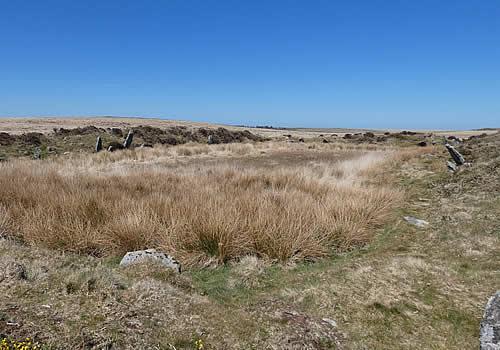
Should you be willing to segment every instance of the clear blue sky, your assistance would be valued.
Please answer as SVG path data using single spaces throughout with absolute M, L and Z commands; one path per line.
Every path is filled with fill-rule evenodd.
M 268 124 L 284 126 L 329 127 L 459 128 L 500 127 L 500 0 L 460 0 L 272 1 L 175 0 L 97 1 L 0 1 L 0 116 L 53 115 L 111 115 L 144 116 L 241 124 Z

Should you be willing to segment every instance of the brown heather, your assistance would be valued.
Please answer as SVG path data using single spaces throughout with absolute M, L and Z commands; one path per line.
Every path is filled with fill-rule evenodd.
M 126 251 L 154 247 L 161 248 L 177 257 L 186 265 L 201 265 L 211 261 L 220 263 L 250 255 L 280 261 L 316 259 L 366 243 L 372 238 L 378 227 L 385 223 L 400 199 L 400 193 L 392 189 L 367 184 L 364 180 L 374 164 L 394 158 L 391 151 L 363 151 L 322 149 L 310 150 L 303 146 L 298 151 L 313 154 L 341 154 L 342 162 L 320 158 L 313 164 L 280 164 L 270 167 L 255 165 L 262 153 L 276 154 L 278 158 L 286 152 L 277 145 L 246 145 L 213 147 L 189 145 L 162 149 L 128 151 L 114 154 L 105 153 L 77 158 L 37 161 L 17 160 L 0 165 L 0 233 L 16 236 L 27 243 L 56 249 L 100 256 L 122 254 Z M 219 154 L 217 164 L 200 160 Z M 230 157 L 236 157 L 244 163 L 233 164 Z M 242 157 L 253 157 L 251 162 Z

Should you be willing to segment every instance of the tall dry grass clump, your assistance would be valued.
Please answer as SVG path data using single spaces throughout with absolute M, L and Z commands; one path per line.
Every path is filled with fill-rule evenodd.
M 208 261 L 224 262 L 244 256 L 251 255 L 282 261 L 318 258 L 368 242 L 377 228 L 385 222 L 400 197 L 397 191 L 381 187 L 366 186 L 354 180 L 356 171 L 361 171 L 372 163 L 361 160 L 354 165 L 319 164 L 325 169 L 311 173 L 306 167 L 267 169 L 249 167 L 237 168 L 228 164 L 215 166 L 192 166 L 179 169 L 133 167 L 120 173 L 92 171 L 88 165 L 94 161 L 85 159 L 86 169 L 69 169 L 73 164 L 56 161 L 15 161 L 0 165 L 0 231 L 15 235 L 30 244 L 69 251 L 98 255 L 121 254 L 130 250 L 157 247 L 175 255 L 186 264 L 202 264 Z M 248 152 L 239 148 L 235 152 Z

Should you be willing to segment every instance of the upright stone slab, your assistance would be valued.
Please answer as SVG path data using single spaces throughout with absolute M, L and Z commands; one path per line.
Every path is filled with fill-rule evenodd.
M 124 142 L 123 147 L 127 149 L 131 146 L 133 139 L 133 132 L 134 131 L 130 130 Z
M 449 152 L 455 163 L 460 166 L 461 165 L 465 164 L 465 160 L 463 156 L 451 145 L 447 143 L 446 142 L 445 146 Z
M 174 258 L 164 253 L 156 251 L 155 249 L 146 249 L 148 250 L 143 250 L 128 252 L 126 254 L 122 259 L 120 263 L 121 266 L 126 266 L 137 263 L 148 261 L 156 261 L 160 263 L 165 266 L 174 270 L 178 273 L 181 273 L 181 266 L 179 262 Z
M 500 291 L 497 291 L 488 301 L 486 305 L 484 314 L 480 326 L 480 350 L 500 350 Z
M 103 149 L 102 140 L 100 136 L 98 136 L 96 142 L 95 149 L 96 153 L 101 151 Z

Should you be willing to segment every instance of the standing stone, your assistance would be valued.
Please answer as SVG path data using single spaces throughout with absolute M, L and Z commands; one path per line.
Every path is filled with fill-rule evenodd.
M 123 144 L 123 147 L 127 149 L 131 146 L 133 139 L 133 132 L 134 131 L 130 130 Z
M 214 142 L 213 135 L 209 135 L 208 138 L 207 143 L 209 144 L 213 144 Z
M 500 291 L 497 291 L 488 301 L 486 305 L 484 314 L 480 326 L 480 350 L 500 350 Z
M 96 153 L 99 152 L 103 149 L 102 140 L 100 136 L 98 136 L 97 139 L 96 143 L 95 148 Z
M 460 166 L 461 165 L 465 164 L 465 160 L 463 156 L 451 145 L 447 143 L 446 142 L 445 146 L 449 152 L 455 163 Z

